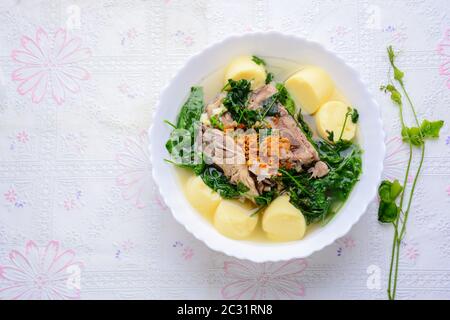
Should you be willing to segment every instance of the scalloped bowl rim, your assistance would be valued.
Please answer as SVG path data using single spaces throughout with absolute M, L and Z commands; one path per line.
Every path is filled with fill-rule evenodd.
M 380 108 L 368 91 L 356 71 L 335 54 L 318 43 L 293 35 L 284 34 L 277 32 L 256 32 L 230 36 L 205 48 L 200 52 L 190 57 L 183 67 L 179 70 L 162 91 L 153 115 L 152 124 L 148 132 L 149 138 L 150 159 L 152 167 L 152 175 L 160 194 L 176 220 L 180 223 L 192 234 L 212 249 L 240 259 L 246 259 L 254 262 L 281 261 L 297 258 L 304 258 L 324 248 L 346 234 L 365 212 L 376 195 L 378 185 L 381 179 L 385 151 L 384 136 Z M 345 204 L 327 225 L 318 228 L 301 240 L 292 242 L 278 243 L 255 242 L 230 239 L 222 235 L 191 206 L 185 197 L 174 168 L 163 161 L 166 155 L 164 145 L 170 131 L 162 120 L 175 118 L 191 86 L 196 84 L 215 70 L 221 63 L 237 55 L 245 53 L 266 56 L 272 56 L 294 60 L 288 55 L 303 56 L 297 60 L 323 67 L 331 76 L 340 90 L 354 106 L 357 101 L 360 114 L 360 132 L 362 136 L 363 160 L 363 172 L 360 180 L 355 186 Z M 267 48 L 266 43 L 282 46 L 278 50 Z M 270 50 L 285 53 L 283 54 L 267 54 Z

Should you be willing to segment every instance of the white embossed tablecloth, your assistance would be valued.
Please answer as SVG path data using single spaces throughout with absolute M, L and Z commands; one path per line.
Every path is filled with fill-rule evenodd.
M 319 41 L 339 54 L 358 70 L 382 107 L 387 147 L 384 176 L 400 177 L 406 164 L 407 150 L 401 143 L 397 110 L 377 88 L 386 80 L 388 67 L 385 49 L 390 43 L 402 52 L 398 63 L 405 70 L 407 85 L 422 117 L 447 120 L 439 141 L 429 143 L 422 177 L 419 183 L 408 230 L 402 249 L 398 298 L 450 298 L 450 116 L 450 3 L 445 0 L 368 1 L 364 0 L 310 0 L 306 1 L 238 0 L 216 1 L 199 0 L 123 1 L 114 0 L 76 1 L 1 0 L 0 5 L 0 298 L 138 299 L 159 298 L 276 298 L 299 299 L 322 298 L 385 298 L 386 280 L 392 228 L 377 224 L 375 201 L 347 236 L 308 258 L 280 263 L 256 264 L 238 260 L 210 250 L 176 223 L 160 198 L 151 179 L 146 132 L 159 91 L 187 58 L 207 45 L 230 34 L 261 30 L 276 30 L 296 34 Z

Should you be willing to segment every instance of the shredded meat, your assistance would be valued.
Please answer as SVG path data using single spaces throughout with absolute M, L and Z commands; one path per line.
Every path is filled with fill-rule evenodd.
M 205 109 L 207 113 L 209 118 L 213 116 L 213 114 L 214 110 L 220 108 L 223 102 L 224 97 L 225 99 L 225 94 L 221 93 L 211 103 L 207 105 Z
M 269 117 L 267 119 L 272 128 L 279 130 L 281 137 L 286 138 L 290 141 L 291 147 L 291 154 L 288 158 L 292 161 L 297 161 L 304 165 L 308 165 L 315 161 L 320 161 L 317 151 L 315 149 L 298 126 L 296 122 L 283 106 L 278 104 L 279 116 Z
M 223 99 L 227 96 L 223 93 L 222 93 L 217 96 L 217 97 L 213 102 L 207 105 L 205 109 L 209 119 L 215 115 L 215 111 L 223 106 Z M 219 119 L 222 123 L 225 129 L 237 128 L 237 123 L 232 117 L 230 113 L 226 111 L 219 118 Z
M 315 163 L 314 167 L 312 167 L 307 171 L 310 173 L 312 178 L 320 178 L 328 174 L 329 170 L 327 164 L 322 161 L 319 161 Z
M 244 150 L 235 141 L 232 136 L 217 129 L 205 128 L 203 135 L 203 152 L 206 158 L 206 161 L 214 164 L 221 168 L 226 176 L 230 179 L 230 182 L 236 184 L 240 182 L 250 189 L 246 194 L 251 197 L 257 196 L 259 194 L 254 181 L 249 172 L 246 162 Z
M 265 121 L 271 129 L 279 129 L 259 142 L 259 135 L 256 131 L 244 134 L 243 130 L 239 129 L 232 134 L 227 134 L 228 129 L 235 129 L 238 125 L 232 118 L 230 113 L 226 111 L 223 106 L 224 93 L 221 93 L 213 102 L 206 106 L 206 111 L 208 118 L 218 115 L 224 127 L 224 131 L 206 126 L 200 128 L 203 150 L 206 162 L 218 166 L 234 185 L 240 182 L 250 189 L 246 195 L 250 199 L 277 186 L 270 178 L 277 174 L 279 165 L 289 169 L 293 168 L 298 171 L 308 170 L 312 178 L 319 178 L 325 176 L 329 171 L 327 164 L 321 161 L 317 151 L 309 141 L 294 119 L 281 104 L 277 102 L 278 115 L 265 117 Z M 267 99 L 278 91 L 273 85 L 265 85 L 251 93 L 248 108 L 253 110 L 261 107 Z

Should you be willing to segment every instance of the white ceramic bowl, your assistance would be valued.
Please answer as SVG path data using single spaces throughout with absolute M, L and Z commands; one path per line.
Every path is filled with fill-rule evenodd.
M 266 33 L 254 33 L 228 37 L 224 40 L 208 47 L 201 52 L 191 57 L 161 93 L 160 99 L 155 110 L 152 126 L 149 131 L 150 149 L 153 177 L 165 202 L 172 212 L 175 219 L 197 238 L 202 241 L 210 248 L 238 258 L 250 260 L 256 262 L 277 261 L 305 257 L 325 247 L 347 233 L 363 214 L 376 195 L 381 176 L 385 151 L 384 136 L 379 107 L 361 81 L 357 73 L 342 60 L 319 44 L 295 36 L 272 32 Z M 175 122 L 178 113 L 192 86 L 197 84 L 204 78 L 220 67 L 225 66 L 233 57 L 248 54 L 289 59 L 304 64 L 310 64 L 322 67 L 331 75 L 337 87 L 359 111 L 360 143 L 363 150 L 363 173 L 346 203 L 329 223 L 311 232 L 302 240 L 283 243 L 261 243 L 230 239 L 222 235 L 191 206 L 184 195 L 174 168 L 163 160 L 169 156 L 164 145 L 169 136 L 171 128 L 163 122 L 164 118 Z

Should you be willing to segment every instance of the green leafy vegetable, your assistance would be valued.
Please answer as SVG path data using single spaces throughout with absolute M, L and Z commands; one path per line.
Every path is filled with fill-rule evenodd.
M 230 79 L 228 81 L 228 86 L 226 86 L 227 94 L 223 102 L 224 105 L 230 113 L 233 119 L 237 121 L 238 123 L 242 123 L 248 127 L 251 127 L 259 118 L 258 112 L 255 110 L 251 110 L 247 108 L 248 101 L 251 90 L 251 85 L 250 81 L 243 79 L 237 81 Z
M 249 97 L 251 90 L 251 85 L 248 80 L 242 79 L 237 81 L 229 79 L 226 87 L 227 95 L 224 99 L 223 103 L 224 105 L 230 113 L 233 119 L 237 121 L 239 124 L 243 124 L 247 127 L 251 127 L 258 121 L 263 120 L 265 116 L 270 115 L 268 116 L 274 115 L 278 112 L 276 104 L 281 103 L 291 115 L 295 115 L 295 104 L 293 100 L 290 96 L 284 85 L 280 83 L 276 84 L 277 92 L 265 101 L 262 108 L 257 110 L 251 110 L 247 108 Z
M 398 180 L 396 180 L 393 182 L 386 180 L 384 180 L 379 187 L 378 192 L 380 199 L 380 204 L 378 212 L 378 220 L 383 223 L 391 223 L 395 222 L 397 218 L 400 211 L 400 208 L 396 205 L 395 201 L 402 191 L 403 189 Z
M 389 299 L 395 299 L 396 294 L 399 264 L 400 251 L 403 238 L 405 234 L 415 188 L 420 175 L 424 159 L 426 139 L 439 137 L 439 132 L 445 122 L 441 121 L 432 121 L 424 120 L 420 126 L 414 105 L 404 85 L 404 73 L 397 66 L 395 62 L 396 55 L 392 46 L 388 46 L 387 51 L 390 64 L 394 72 L 394 80 L 399 84 L 402 91 L 407 100 L 414 117 L 415 126 L 409 127 L 405 124 L 403 109 L 402 95 L 392 83 L 379 88 L 386 93 L 390 93 L 390 97 L 394 104 L 399 107 L 399 111 L 401 126 L 401 133 L 403 141 L 407 143 L 409 148 L 409 156 L 402 185 L 406 185 L 410 174 L 411 166 L 413 155 L 413 146 L 420 147 L 421 150 L 419 164 L 416 171 L 406 204 L 404 203 L 405 197 L 405 191 L 398 181 L 391 182 L 387 181 L 383 181 L 379 188 L 380 204 L 378 212 L 378 218 L 380 222 L 387 223 L 392 223 L 394 230 L 394 234 L 392 246 L 387 294 Z M 398 206 L 395 201 L 397 197 L 400 197 Z
M 399 213 L 399 209 L 397 205 L 393 202 L 380 202 L 378 213 L 378 221 L 382 223 L 394 223 L 398 217 Z
M 224 130 L 224 126 L 220 119 L 218 115 L 215 115 L 210 118 L 211 126 L 215 128 L 217 128 L 223 131 Z
M 394 85 L 390 84 L 387 84 L 389 85 L 379 87 L 381 88 L 379 89 L 385 92 L 385 93 L 389 92 L 391 95 L 391 100 L 396 104 L 400 106 L 401 104 L 402 106 L 402 99 L 401 95 Z
M 303 132 L 309 140 L 312 140 L 313 133 L 311 129 L 305 120 L 301 112 L 298 112 L 297 119 L 297 121 L 299 125 Z
M 205 184 L 218 193 L 222 197 L 226 199 L 240 198 L 250 189 L 240 182 L 236 185 L 230 183 L 229 179 L 224 175 L 222 171 L 213 166 L 208 166 L 201 175 L 201 177 Z
M 403 85 L 403 81 L 404 73 L 400 70 L 399 70 L 395 64 L 395 58 L 396 56 L 391 45 L 387 49 L 389 61 L 394 70 L 394 79 L 398 81 L 401 85 Z
M 416 127 L 413 127 L 409 128 L 405 126 L 406 127 L 403 127 L 401 132 L 402 138 L 404 142 L 408 142 L 415 146 L 421 146 L 424 142 L 422 134 L 420 128 Z
M 296 108 L 295 103 L 291 97 L 285 86 L 281 83 L 277 83 L 276 86 L 277 91 L 276 95 L 276 99 L 284 106 L 289 113 L 290 115 L 294 116 L 296 111 Z
M 176 125 L 166 120 L 164 121 L 174 128 L 165 146 L 168 151 L 177 161 L 172 163 L 182 167 L 192 169 L 197 175 L 201 173 L 205 167 L 201 153 L 194 150 L 194 143 L 196 131 L 198 127 L 198 122 L 203 111 L 204 106 L 203 95 L 203 87 L 192 87 L 189 97 L 183 105 L 177 119 Z
M 270 72 L 267 72 L 266 78 L 265 80 L 265 84 L 268 84 L 272 82 L 274 77 L 274 74 Z
M 352 122 L 356 124 L 358 122 L 359 118 L 359 114 L 356 108 L 353 108 L 353 110 L 351 114 L 351 118 Z
M 334 131 L 330 131 L 326 130 L 327 135 L 327 139 L 332 142 L 333 140 L 334 142 Z
M 255 197 L 255 202 L 257 205 L 266 207 L 267 206 L 278 196 L 278 192 L 277 194 L 276 190 L 269 190 L 271 191 L 266 191 L 264 192 L 260 195 Z
M 299 209 L 304 215 L 308 224 L 318 222 L 325 222 L 336 212 L 341 204 L 345 202 L 354 186 L 359 179 L 362 170 L 361 151 L 356 145 L 353 145 L 353 149 L 345 156 L 336 151 L 331 144 L 327 144 L 328 152 L 327 156 L 322 158 L 330 167 L 330 172 L 325 176 L 319 179 L 311 179 L 310 175 L 306 172 L 297 173 L 295 170 L 278 169 L 282 176 L 282 180 L 289 190 L 290 202 Z
M 190 130 L 195 122 L 199 120 L 204 108 L 203 93 L 203 88 L 193 86 L 191 90 L 190 94 L 187 100 L 182 107 L 178 116 L 176 127 L 180 129 L 186 129 Z
M 423 121 L 420 128 L 424 138 L 426 139 L 429 138 L 438 138 L 440 130 L 443 126 L 445 122 L 441 120 L 437 121 L 433 121 L 423 120 Z
M 266 66 L 266 62 L 262 59 L 254 55 L 252 57 L 252 61 L 256 63 L 258 65 Z

